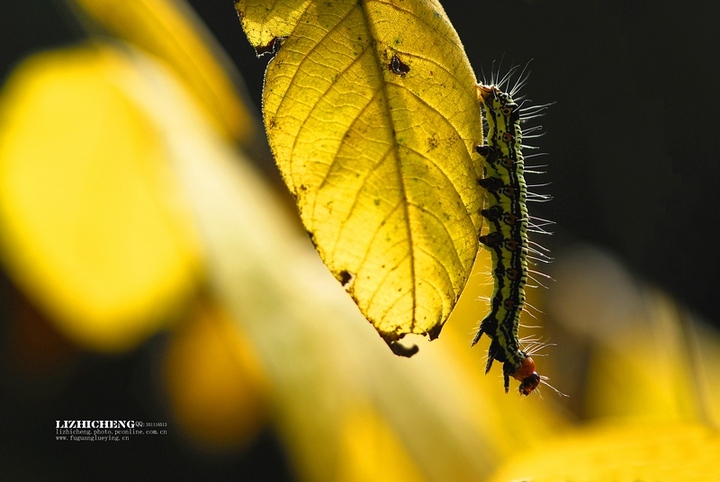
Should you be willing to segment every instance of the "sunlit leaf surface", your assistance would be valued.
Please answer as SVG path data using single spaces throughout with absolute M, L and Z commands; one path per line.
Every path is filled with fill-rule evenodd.
M 480 111 L 474 93 L 475 78 L 460 42 L 441 6 L 434 1 L 333 1 L 262 2 L 242 0 L 236 4 L 249 40 L 259 51 L 274 47 L 278 50 L 268 66 L 263 97 L 265 123 L 271 146 L 287 185 L 296 198 L 302 220 L 323 260 L 388 344 L 410 333 L 437 336 L 465 285 L 477 251 L 482 197 L 477 185 L 482 162 L 472 148 L 482 140 Z

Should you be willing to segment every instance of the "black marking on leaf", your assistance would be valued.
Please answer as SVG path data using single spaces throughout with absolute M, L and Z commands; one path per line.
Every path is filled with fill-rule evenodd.
M 410 72 L 410 68 L 408 65 L 401 61 L 397 55 L 393 55 L 393 56 L 390 62 L 390 67 L 393 73 L 403 76 Z
M 338 273 L 337 278 L 345 288 L 353 279 L 354 277 L 349 271 L 345 270 L 342 270 Z
M 265 55 L 269 53 L 273 56 L 277 53 L 283 42 L 285 41 L 286 37 L 275 37 L 266 45 L 262 46 L 258 46 L 255 48 L 256 56 L 258 58 Z

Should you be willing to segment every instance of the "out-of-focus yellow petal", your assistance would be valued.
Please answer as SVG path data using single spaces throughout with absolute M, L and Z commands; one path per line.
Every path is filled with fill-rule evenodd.
M 553 275 L 558 283 L 551 292 L 552 308 L 556 318 L 577 335 L 576 340 L 567 342 L 568 350 L 574 350 L 575 365 L 585 365 L 588 371 L 582 374 L 584 410 L 583 415 L 588 418 L 620 417 L 669 421 L 702 420 L 698 392 L 695 386 L 698 381 L 688 334 L 694 322 L 681 320 L 679 308 L 665 295 L 640 283 L 609 255 L 588 247 L 580 247 L 558 256 Z
M 387 422 L 374 410 L 370 407 L 358 407 L 354 410 L 346 412 L 346 417 L 341 432 L 339 460 L 343 461 L 338 466 L 338 472 L 335 480 L 339 482 L 362 482 L 366 481 L 385 482 L 418 482 L 425 479 L 408 453 L 406 448 Z
M 720 465 L 716 462 L 720 451 L 720 438 L 716 432 L 705 427 L 693 425 L 663 424 L 632 426 L 625 425 L 619 426 L 601 426 L 585 429 L 563 439 L 547 442 L 541 449 L 529 450 L 519 443 L 516 456 L 509 459 L 504 467 L 494 474 L 492 482 L 528 480 L 535 482 L 595 481 L 632 482 L 639 481 L 708 481 L 720 479 Z
M 193 441 L 211 449 L 228 449 L 248 442 L 260 431 L 268 416 L 268 398 L 269 385 L 253 348 L 222 308 L 205 301 L 198 307 L 192 320 L 176 331 L 166 354 L 164 373 L 169 394 L 170 405 L 180 426 Z
M 698 393 L 694 387 L 697 379 L 694 375 L 685 335 L 677 315 L 677 309 L 666 296 L 649 289 L 638 293 L 639 310 L 616 321 L 624 322 L 628 328 L 600 350 L 595 350 L 591 358 L 586 388 L 588 395 L 586 404 L 588 416 L 600 418 L 610 416 L 632 417 L 636 419 L 677 420 L 687 420 L 698 416 Z
M 244 145 L 252 143 L 257 133 L 256 126 L 252 115 L 238 95 L 239 74 L 235 79 L 230 77 L 232 70 L 230 62 L 221 58 L 221 51 L 203 25 L 183 2 L 166 0 L 135 0 L 127 2 L 108 0 L 68 0 L 85 12 L 89 18 L 113 34 L 158 57 L 168 64 L 178 77 L 184 81 L 210 117 L 215 129 L 237 140 Z M 229 7 L 228 14 L 234 14 Z
M 81 47 L 34 56 L 19 67 L 5 86 L 0 104 L 3 112 L 0 127 L 0 257 L 14 281 L 57 322 L 59 329 L 72 339 L 92 348 L 114 350 L 130 346 L 155 330 L 173 307 L 195 288 L 199 269 L 200 247 L 169 166 L 162 133 L 133 99 L 129 87 L 142 85 L 131 62 L 112 48 Z

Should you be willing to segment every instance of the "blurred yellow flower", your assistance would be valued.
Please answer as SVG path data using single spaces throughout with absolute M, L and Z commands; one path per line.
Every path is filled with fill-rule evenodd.
M 156 125 L 137 101 L 135 89 L 149 88 L 130 58 L 115 48 L 93 44 L 37 55 L 19 67 L 5 86 L 0 103 L 3 113 L 0 129 L 0 258 L 12 276 L 31 298 L 53 315 L 61 331 L 73 340 L 95 349 L 120 350 L 138 343 L 168 319 L 178 302 L 196 289 L 200 276 L 201 251 L 197 236 L 167 161 L 167 151 L 160 126 Z
M 705 427 L 692 424 L 643 424 L 627 423 L 619 425 L 603 424 L 587 427 L 574 433 L 550 441 L 542 449 L 525 451 L 512 459 L 492 477 L 491 482 L 502 482 L 516 480 L 531 480 L 535 482 L 586 481 L 615 481 L 622 482 L 645 481 L 711 481 L 720 479 L 720 468 L 717 464 L 717 455 L 720 451 L 720 439 L 716 432 Z
M 195 17 L 184 2 L 169 0 L 134 0 L 126 3 L 108 0 L 66 0 L 69 4 L 75 7 L 78 14 L 88 22 L 92 31 L 103 30 L 134 45 L 164 64 L 183 84 L 188 91 L 198 102 L 197 107 L 206 114 L 206 118 L 216 133 L 237 141 L 245 148 L 256 142 L 256 137 L 263 134 L 256 128 L 258 122 L 253 119 L 250 110 L 239 96 L 237 87 L 241 79 L 203 24 Z
M 193 317 L 178 327 L 169 343 L 164 362 L 163 373 L 168 392 L 171 411 L 188 438 L 204 449 L 224 452 L 246 446 L 267 422 L 270 412 L 268 407 L 270 387 L 253 347 L 224 309 L 205 297 L 198 302 L 191 311 Z

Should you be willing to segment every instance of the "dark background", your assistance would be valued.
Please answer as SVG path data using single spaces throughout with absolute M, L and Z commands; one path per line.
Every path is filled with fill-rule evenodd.
M 720 34 L 720 2 L 667 0 L 519 0 L 447 1 L 442 2 L 455 26 L 478 76 L 502 58 L 503 66 L 530 64 L 531 76 L 523 93 L 537 103 L 555 102 L 542 121 L 546 135 L 531 142 L 547 153 L 548 175 L 540 180 L 553 182 L 542 191 L 553 193 L 553 203 L 532 206 L 534 214 L 556 221 L 555 236 L 543 242 L 557 252 L 567 245 L 583 241 L 598 244 L 614 253 L 641 278 L 663 287 L 718 327 L 720 296 L 716 296 L 715 272 L 720 265 L 720 254 L 713 237 L 720 214 L 720 148 L 716 131 L 720 109 Z M 137 407 L 137 393 L 154 384 L 146 370 L 148 346 L 126 356 L 86 359 L 82 374 L 68 387 L 41 386 L 28 393 L 12 379 L 5 378 L 0 386 L 3 408 L 0 412 L 0 448 L 4 461 L 0 465 L 6 475 L 24 472 L 44 480 L 74 480 L 78 474 L 120 481 L 122 473 L 104 471 L 122 456 L 147 468 L 149 476 L 180 479 L 279 480 L 291 477 L 272 432 L 266 433 L 246 455 L 219 460 L 202 458 L 179 442 L 125 445 L 123 449 L 94 447 L 90 450 L 57 446 L 47 424 L 61 412 L 68 418 L 126 418 L 163 420 L 162 401 Z M 47 0 L 27 0 L 20 2 L 1 2 L 0 76 L 4 79 L 16 62 L 32 52 L 81 39 L 83 35 L 58 3 Z M 225 48 L 246 81 L 247 90 L 258 107 L 266 57 L 257 60 L 240 27 L 231 0 L 195 0 L 190 2 Z M 53 393 L 90 393 L 99 391 L 94 399 L 52 397 Z M 3 302 L 1 316 L 8 316 L 9 302 Z

